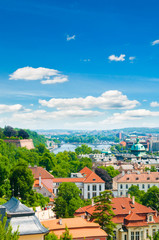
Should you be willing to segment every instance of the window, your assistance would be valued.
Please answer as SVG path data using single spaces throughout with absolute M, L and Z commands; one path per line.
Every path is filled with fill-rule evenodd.
M 139 184 L 137 184 L 137 187 L 139 187 Z
M 128 184 L 126 184 L 126 189 L 128 189 Z
M 53 192 L 54 194 L 54 190 L 53 188 Z
M 99 191 L 101 191 L 101 185 L 99 185 Z
M 88 199 L 90 199 L 90 193 L 88 193 Z
M 90 186 L 89 184 L 87 188 L 88 190 L 89 192 L 90 190 Z
M 59 186 L 59 183 L 56 183 L 57 186 Z
M 135 234 L 135 240 L 139 240 L 140 232 L 138 230 Z
M 56 194 L 58 194 L 58 188 L 56 191 Z
M 96 196 L 96 192 L 93 192 L 93 197 L 95 197 Z
M 134 232 L 131 232 L 131 240 L 134 240 Z
M 156 232 L 156 229 L 152 229 L 152 236 L 154 236 Z
M 139 180 L 138 176 L 136 179 L 137 180 Z
M 150 184 L 148 184 L 148 188 L 150 188 Z
M 93 191 L 96 191 L 96 185 L 93 185 Z
M 145 185 L 143 183 L 142 186 L 143 190 L 145 187 Z
M 152 222 L 152 216 L 149 216 L 149 222 Z
M 129 178 L 125 179 L 128 180 L 129 180 Z
M 114 240 L 118 239 L 116 237 L 116 231 L 113 231 L 114 234 L 113 239 Z
M 150 230 L 146 229 L 146 238 L 150 237 L 149 236 L 149 231 Z
M 121 197 L 123 194 L 121 190 L 120 195 Z
M 141 231 L 141 240 L 145 240 L 143 238 L 143 231 Z
M 124 235 L 124 240 L 127 240 L 127 235 Z
M 120 183 L 120 189 L 124 188 L 123 187 L 122 183 L 121 185 Z
M 150 180 L 150 177 L 148 177 L 147 180 Z

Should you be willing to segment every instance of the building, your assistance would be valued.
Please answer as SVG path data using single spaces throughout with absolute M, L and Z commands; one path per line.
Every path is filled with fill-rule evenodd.
M 93 222 L 89 222 L 82 218 L 67 218 L 63 219 L 54 219 L 40 222 L 45 226 L 45 227 L 49 229 L 50 232 L 52 232 L 60 238 L 60 237 L 65 231 L 66 226 L 68 227 L 69 231 L 72 236 L 73 239 L 84 240 L 84 239 L 89 240 L 105 240 L 107 239 L 107 235 L 105 231 L 102 230 L 98 224 Z
M 41 193 L 44 197 L 48 197 L 50 198 L 50 202 L 53 202 L 54 197 L 53 188 L 53 181 L 54 177 L 47 171 L 44 168 L 35 166 L 33 167 L 29 167 L 29 168 L 32 172 L 33 175 L 35 179 L 33 187 L 34 190 L 36 190 L 36 192 Z
M 96 174 L 93 171 L 86 167 L 85 167 L 78 173 L 71 173 L 71 177 L 69 178 L 54 178 L 53 181 L 53 189 L 55 196 L 56 196 L 58 192 L 58 188 L 61 183 L 66 182 L 71 182 L 75 183 L 77 187 L 81 190 L 81 197 L 85 199 L 89 199 L 96 196 L 100 195 L 100 191 L 101 192 L 105 190 L 105 182 Z
M 27 207 L 18 200 L 16 198 L 12 197 L 9 201 L 1 206 L 0 207 L 0 213 L 2 216 L 2 220 L 5 215 L 7 212 L 7 221 L 12 227 L 12 231 L 14 232 L 18 229 L 20 236 L 19 240 L 44 240 L 44 236 L 48 233 L 48 229 L 47 229 L 41 224 L 39 220 L 35 215 L 34 211 Z
M 146 155 L 145 150 L 146 152 L 145 146 L 144 148 L 143 144 L 139 143 L 139 138 L 137 138 L 136 141 L 135 145 L 134 143 L 133 146 L 131 148 L 131 153 L 135 155 L 137 158 L 141 158 L 142 156 Z
M 159 232 L 159 217 L 156 211 L 151 209 L 136 202 L 134 196 L 132 199 L 129 197 L 122 197 L 120 198 L 113 198 L 112 201 L 112 209 L 115 214 L 115 215 L 112 219 L 113 222 L 116 223 L 116 227 L 114 230 L 114 235 L 113 239 L 116 240 L 147 240 L 149 239 L 148 235 L 153 236 L 158 230 Z M 79 209 L 75 212 L 75 216 L 79 216 L 79 214 L 88 219 L 89 221 L 91 216 L 95 210 L 95 206 L 90 205 Z
M 18 147 L 25 147 L 30 150 L 30 149 L 34 149 L 34 147 L 33 140 L 31 139 L 4 139 L 4 141 L 10 143 L 14 144 Z
M 124 174 L 124 173 L 122 174 L 118 177 L 116 177 L 113 179 L 113 193 L 115 192 L 114 190 L 118 190 L 115 196 L 121 197 L 119 196 L 127 196 L 128 192 L 128 189 L 133 185 L 135 185 L 139 187 L 139 190 L 143 190 L 146 192 L 150 187 L 155 186 L 159 187 L 159 172 L 149 172 L 151 171 L 141 173 L 138 171 L 139 172 L 135 172 Z

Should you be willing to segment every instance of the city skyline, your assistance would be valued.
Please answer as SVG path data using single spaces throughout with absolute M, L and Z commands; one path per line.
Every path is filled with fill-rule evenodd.
M 34 129 L 78 129 L 91 130 L 111 129 L 129 127 L 159 127 L 158 119 L 159 115 L 159 98 L 158 94 L 159 78 L 158 68 L 159 60 L 159 39 L 158 24 L 159 20 L 158 11 L 159 3 L 155 1 L 136 1 L 131 2 L 125 1 L 96 1 L 84 0 L 50 1 L 34 0 L 14 1 L 8 0 L 0 4 L 0 13 L 1 26 L 0 51 L 1 55 L 0 62 L 0 128 L 9 125 L 14 127 Z

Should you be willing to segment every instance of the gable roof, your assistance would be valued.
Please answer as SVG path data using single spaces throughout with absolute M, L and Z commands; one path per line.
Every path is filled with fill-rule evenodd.
M 91 170 L 89 168 L 85 167 L 79 172 L 83 175 L 83 178 L 72 178 L 74 177 L 70 178 L 54 178 L 53 182 L 57 183 L 68 182 L 75 182 L 73 183 L 77 182 L 92 183 L 105 183 L 100 177 Z
M 35 179 L 39 179 L 39 174 L 41 177 L 41 179 L 52 179 L 55 177 L 52 175 L 46 170 L 42 167 L 38 167 L 36 166 L 34 167 L 29 167 L 30 171 L 31 170 L 33 175 Z

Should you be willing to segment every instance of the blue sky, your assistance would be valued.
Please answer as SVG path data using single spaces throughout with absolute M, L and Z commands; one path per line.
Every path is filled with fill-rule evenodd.
M 0 126 L 10 125 L 16 127 L 35 129 L 109 129 L 127 127 L 159 127 L 158 119 L 159 115 L 159 41 L 159 17 L 158 13 L 159 5 L 158 0 L 144 1 L 91 0 L 66 1 L 42 0 L 14 0 L 16 1 L 6 0 L 0 3 L 0 79 Z

